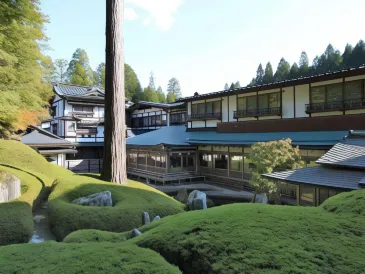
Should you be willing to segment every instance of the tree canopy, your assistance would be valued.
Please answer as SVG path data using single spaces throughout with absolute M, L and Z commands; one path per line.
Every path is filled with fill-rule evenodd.
M 169 80 L 167 89 L 167 93 L 168 93 L 172 92 L 170 93 L 174 94 L 175 98 L 178 99 L 182 97 L 181 89 L 179 81 L 175 78 L 174 77 Z
M 74 53 L 68 67 L 67 72 L 70 84 L 71 83 L 77 85 L 89 86 L 93 84 L 94 82 L 94 74 L 89 64 L 89 59 L 87 54 L 85 50 L 78 48 Z
M 0 90 L 1 94 L 0 99 L 0 137 L 6 137 L 20 129 L 24 129 L 30 124 L 38 124 L 39 121 L 49 115 L 47 108 L 49 100 L 52 95 L 52 89 L 50 84 L 52 71 L 53 67 L 51 59 L 43 54 L 41 48 L 41 43 L 44 44 L 47 38 L 44 32 L 44 24 L 48 22 L 48 18 L 40 11 L 40 0 L 24 0 L 20 1 L 2 0 L 0 3 Z

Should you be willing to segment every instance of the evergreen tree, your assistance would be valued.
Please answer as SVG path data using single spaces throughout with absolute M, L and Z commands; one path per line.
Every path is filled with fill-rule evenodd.
M 256 84 L 260 85 L 261 84 L 263 83 L 263 78 L 265 73 L 263 69 L 261 62 L 258 67 L 255 80 Z
M 350 58 L 349 59 L 349 63 L 348 65 L 352 67 L 356 66 L 360 66 L 365 64 L 365 44 L 363 40 L 360 40 L 356 45 L 353 50 Z
M 175 78 L 171 78 L 168 83 L 167 92 L 168 93 L 172 92 L 175 96 L 176 99 L 178 99 L 182 97 L 181 89 L 179 81 Z
M 176 101 L 175 95 L 171 92 L 169 92 L 166 97 L 167 97 L 167 103 L 171 103 Z
M 337 49 L 336 51 L 331 44 L 329 44 L 326 49 L 324 53 L 319 57 L 318 61 L 317 72 L 322 73 L 324 73 L 334 71 L 339 69 L 342 61 L 342 58 L 340 53 Z
M 67 71 L 68 61 L 64 59 L 56 59 L 54 63 L 55 67 L 55 71 L 53 79 L 57 82 L 63 82 L 67 80 Z
M 92 85 L 94 76 L 89 64 L 89 59 L 87 54 L 85 50 L 78 48 L 73 55 L 72 59 L 69 64 L 67 71 L 68 76 L 69 80 L 72 84 L 79 85 L 88 86 Z
M 273 82 L 274 79 L 273 74 L 273 70 L 272 66 L 270 62 L 269 61 L 266 65 L 265 69 L 265 73 L 263 77 L 263 84 L 267 84 Z
M 277 81 L 281 81 L 286 80 L 289 78 L 290 74 L 290 64 L 283 58 L 281 58 L 274 76 L 274 80 Z
M 252 78 L 251 82 L 247 85 L 250 86 L 255 86 L 256 84 L 256 79 L 254 78 Z
M 137 102 L 143 99 L 144 101 L 142 88 L 138 78 L 135 72 L 130 65 L 126 64 L 124 65 L 125 81 L 125 95 L 126 97 L 134 102 Z
M 158 101 L 158 102 L 163 103 L 167 102 L 166 101 L 166 97 L 163 91 L 161 86 L 159 86 L 156 92 L 157 93 Z
M 0 115 L 0 137 L 5 137 L 10 135 L 20 129 L 24 129 L 31 124 L 35 125 L 45 118 L 49 115 L 48 111 L 46 107 L 52 95 L 51 80 L 51 73 L 52 63 L 51 59 L 42 53 L 41 46 L 46 42 L 47 38 L 44 32 L 44 25 L 48 19 L 40 12 L 40 1 L 36 0 L 24 0 L 20 1 L 4 0 L 0 2 Z
M 235 87 L 234 83 L 232 82 L 229 89 L 230 90 L 234 89 Z
M 241 88 L 240 82 L 238 80 L 234 85 L 234 89 L 239 88 Z
M 290 70 L 290 78 L 292 79 L 296 78 L 300 76 L 299 72 L 299 68 L 296 62 L 295 61 Z
M 148 88 L 149 87 L 154 90 L 156 90 L 155 84 L 155 80 L 153 72 L 151 70 L 149 82 Z
M 224 87 L 224 90 L 229 90 L 229 86 L 227 82 Z
M 347 44 L 344 51 L 342 55 L 342 68 L 344 68 L 349 67 L 350 63 L 350 59 L 353 51 L 353 49 L 352 45 L 348 44 Z
M 157 102 L 155 103 L 159 102 L 159 100 L 157 92 L 155 90 L 148 86 L 148 87 L 144 89 L 144 100 L 151 102 Z
M 299 76 L 303 77 L 308 76 L 309 72 L 309 60 L 306 52 L 304 51 L 302 51 L 299 61 Z
M 98 67 L 96 73 L 96 78 L 97 86 L 102 88 L 105 89 L 105 63 L 100 63 Z
M 310 68 L 310 72 L 312 75 L 318 73 L 319 71 L 318 72 L 319 60 L 319 56 L 315 56 L 314 60 L 313 58 L 312 66 Z

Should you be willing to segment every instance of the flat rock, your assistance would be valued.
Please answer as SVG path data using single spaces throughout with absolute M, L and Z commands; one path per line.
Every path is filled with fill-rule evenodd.
M 112 201 L 111 192 L 109 191 L 105 191 L 103 192 L 92 194 L 86 197 L 82 197 L 74 200 L 72 203 L 84 206 L 112 206 Z

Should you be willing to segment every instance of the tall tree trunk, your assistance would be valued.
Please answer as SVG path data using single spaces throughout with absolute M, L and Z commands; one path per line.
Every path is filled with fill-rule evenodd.
M 106 0 L 106 81 L 105 102 L 104 147 L 104 158 L 101 176 L 102 180 L 123 184 L 127 183 L 126 166 L 126 136 L 125 113 L 124 67 L 124 56 L 123 33 L 124 0 Z

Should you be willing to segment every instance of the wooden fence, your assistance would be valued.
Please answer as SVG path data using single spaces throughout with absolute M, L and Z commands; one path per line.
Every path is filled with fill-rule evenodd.
M 65 167 L 70 170 L 76 173 L 100 173 L 101 171 L 103 160 L 101 159 L 83 159 L 79 160 L 66 160 L 65 163 Z

